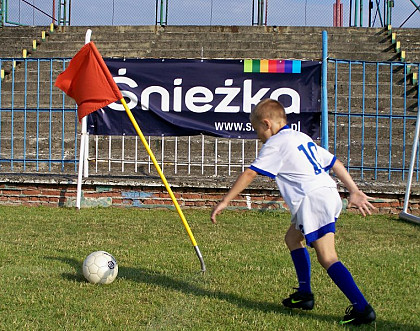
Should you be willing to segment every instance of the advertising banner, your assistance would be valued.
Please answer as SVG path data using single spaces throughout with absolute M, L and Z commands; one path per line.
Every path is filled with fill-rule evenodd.
M 280 101 L 285 107 L 290 127 L 310 135 L 314 139 L 319 139 L 320 129 L 321 62 L 292 60 L 228 60 L 148 59 L 104 59 L 144 135 L 157 136 L 178 136 L 202 134 L 230 138 L 257 138 L 249 120 L 249 115 L 253 107 L 262 99 L 269 98 Z M 88 120 L 88 130 L 90 134 L 103 135 L 137 135 L 119 100 L 89 115 Z

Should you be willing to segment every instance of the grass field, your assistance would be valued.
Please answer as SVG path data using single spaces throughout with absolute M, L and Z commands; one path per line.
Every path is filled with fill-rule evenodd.
M 203 255 L 208 271 L 201 275 L 199 262 L 186 232 L 176 212 L 172 210 L 117 209 L 113 208 L 76 210 L 61 208 L 0 207 L 1 234 L 0 239 L 0 330 L 271 330 L 332 330 L 353 329 L 337 324 L 349 303 L 318 264 L 312 251 L 313 286 L 316 302 L 315 309 L 309 312 L 291 311 L 281 306 L 282 298 L 289 295 L 297 284 L 291 260 L 282 238 L 289 223 L 289 214 L 273 212 L 241 211 L 227 211 L 219 216 L 219 224 L 213 226 L 209 219 L 210 210 L 186 210 L 185 214 Z M 337 225 L 337 248 L 340 258 L 353 274 L 356 281 L 377 312 L 377 323 L 355 329 L 361 330 L 420 330 L 420 226 L 399 221 L 395 216 L 374 215 L 364 219 L 359 215 L 343 214 Z M 112 285 L 92 285 L 84 280 L 81 269 L 84 258 L 94 250 L 106 250 L 115 256 L 119 264 L 119 275 Z

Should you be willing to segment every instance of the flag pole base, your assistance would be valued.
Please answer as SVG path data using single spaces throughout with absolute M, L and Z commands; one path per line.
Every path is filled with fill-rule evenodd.
M 206 267 L 202 256 L 200 250 L 198 246 L 194 246 L 195 251 L 200 261 L 201 265 L 201 271 L 204 273 L 206 271 Z
M 399 218 L 401 219 L 415 224 L 420 225 L 420 217 L 407 213 L 403 211 L 399 214 Z

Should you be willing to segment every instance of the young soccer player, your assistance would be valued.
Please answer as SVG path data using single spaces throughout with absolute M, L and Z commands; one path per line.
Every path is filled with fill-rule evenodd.
M 335 181 L 327 173 L 331 168 L 350 193 L 349 204 L 358 208 L 363 215 L 370 214 L 374 206 L 368 201 L 368 197 L 360 191 L 343 165 L 334 155 L 314 143 L 310 137 L 303 133 L 291 129 L 288 125 L 283 105 L 275 100 L 264 99 L 251 112 L 250 121 L 263 145 L 258 156 L 253 162 L 238 178 L 226 195 L 214 208 L 211 215 L 212 222 L 216 224 L 216 216 L 242 191 L 249 185 L 259 173 L 275 179 L 281 195 L 289 207 L 291 214 L 291 224 L 285 236 L 285 241 L 290 253 L 295 267 L 299 285 L 296 292 L 292 294 L 282 302 L 285 307 L 309 310 L 314 308 L 314 296 L 311 289 L 311 266 L 309 254 L 303 242 L 305 240 L 307 245 L 314 248 L 319 262 L 339 288 L 351 302 L 340 324 L 368 324 L 376 319 L 375 312 L 358 288 L 348 270 L 338 259 L 334 244 L 335 222 L 342 208 L 342 204 Z

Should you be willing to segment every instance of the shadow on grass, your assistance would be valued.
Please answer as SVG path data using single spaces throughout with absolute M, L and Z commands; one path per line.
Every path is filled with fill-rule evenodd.
M 141 283 L 157 285 L 167 289 L 197 296 L 216 299 L 222 301 L 226 301 L 241 308 L 261 311 L 265 313 L 273 312 L 291 316 L 303 316 L 309 319 L 315 319 L 335 323 L 337 322 L 337 317 L 329 315 L 321 315 L 310 311 L 294 310 L 288 309 L 279 304 L 252 300 L 233 293 L 227 293 L 219 291 L 208 290 L 185 281 L 181 281 L 161 273 L 143 268 L 136 268 L 119 266 L 119 271 L 118 276 L 125 279 Z M 75 271 L 75 273 L 65 273 L 61 276 L 69 281 L 86 282 L 81 270 L 82 261 L 71 258 L 46 257 L 49 259 L 57 260 L 69 264 Z M 393 330 L 420 330 L 420 325 L 401 324 L 378 319 L 376 322 L 369 325 L 365 325 L 362 329 Z M 353 329 L 361 330 L 361 327 L 346 326 L 346 329 Z

